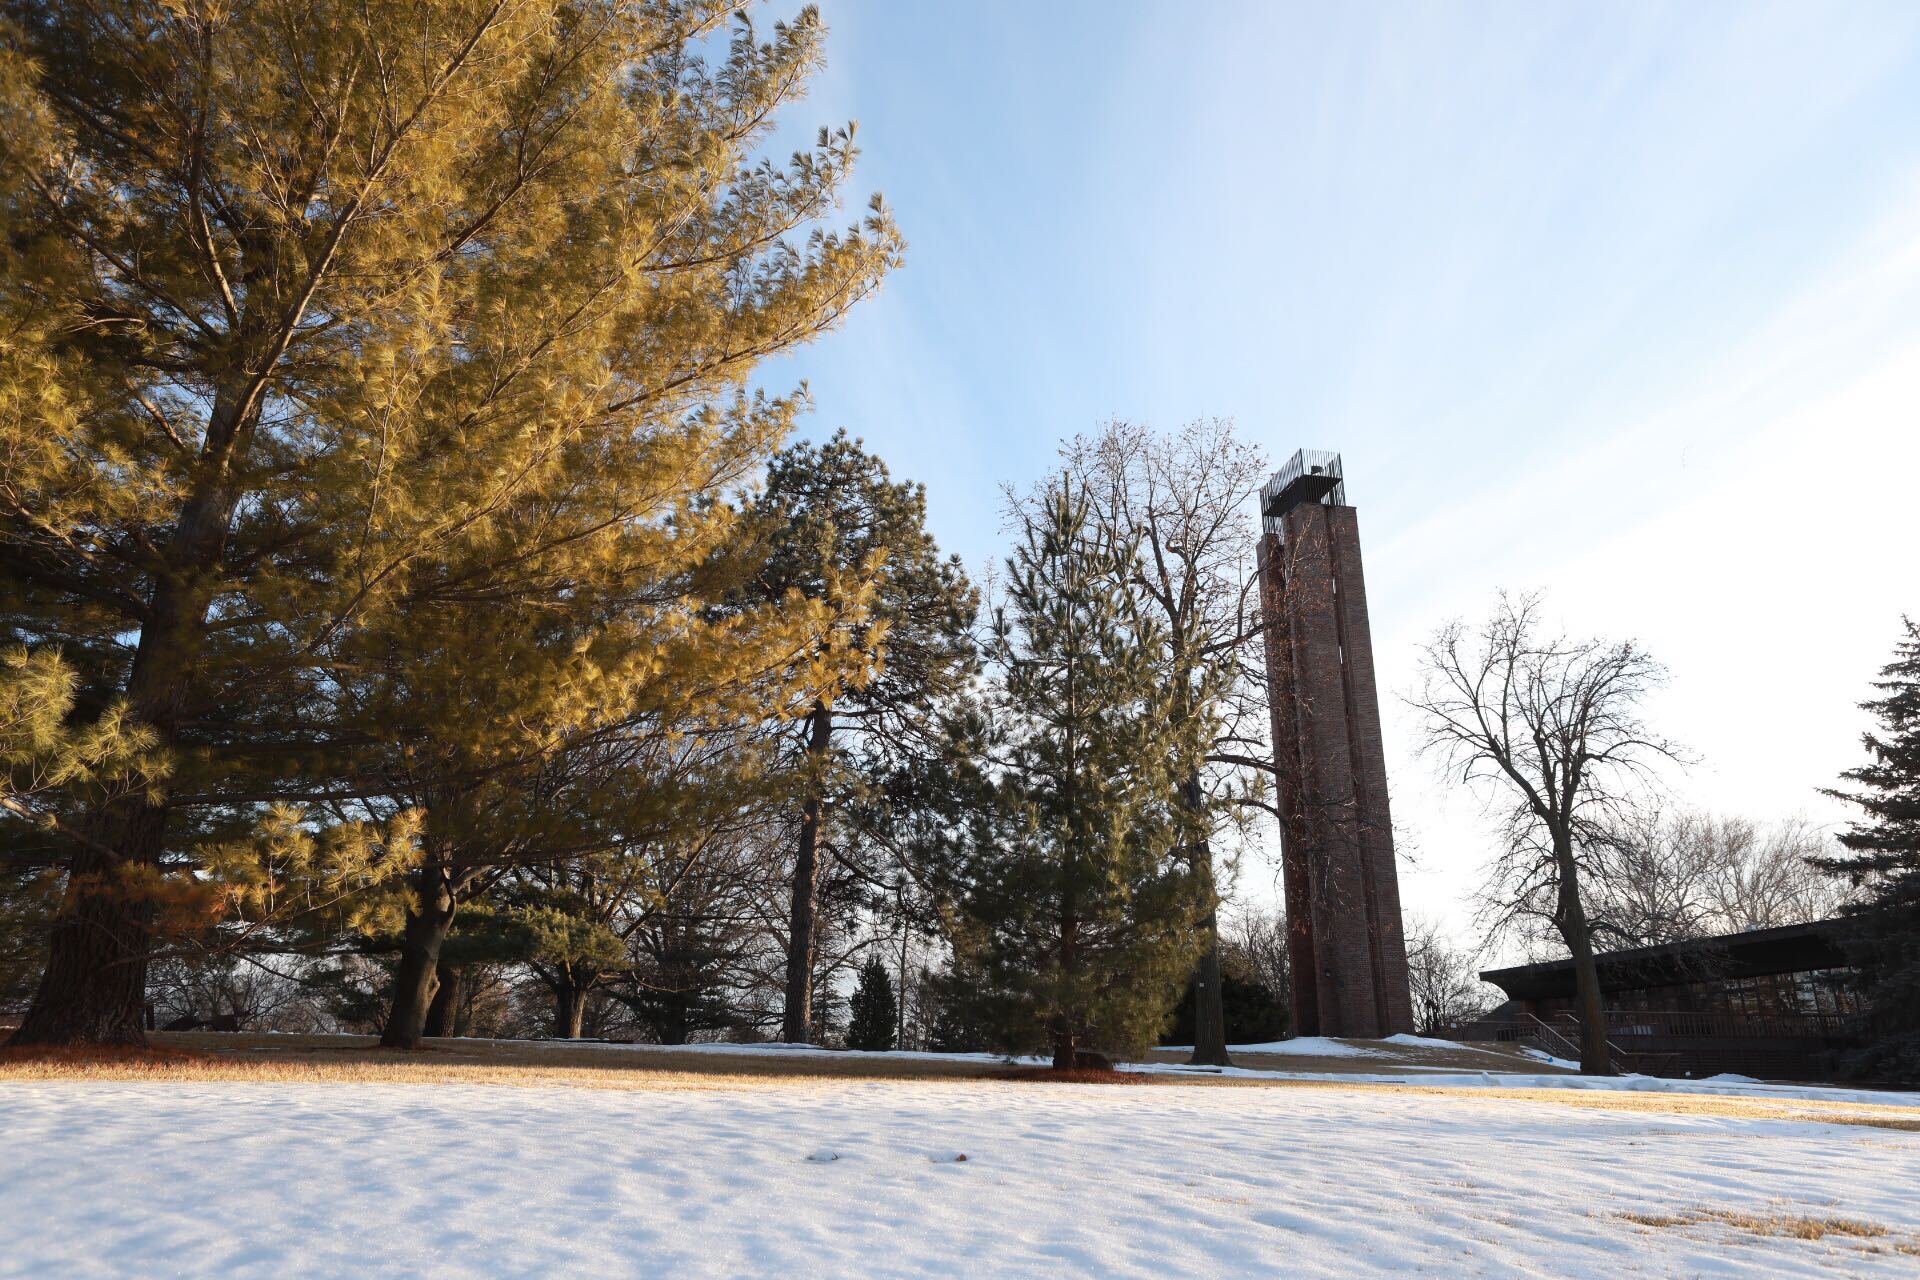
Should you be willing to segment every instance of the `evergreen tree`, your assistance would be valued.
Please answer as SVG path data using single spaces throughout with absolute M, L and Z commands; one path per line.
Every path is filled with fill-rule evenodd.
M 1193 835 L 1193 814 L 1180 795 L 1210 728 L 1197 716 L 1178 718 L 1155 658 L 1164 642 L 1154 621 L 1139 612 L 1121 581 L 1135 549 L 1115 542 L 1091 522 L 1085 497 L 1071 477 L 1061 477 L 1022 516 L 1023 540 L 1008 564 L 1008 601 L 995 615 L 988 651 L 999 681 L 974 729 L 985 736 L 987 764 L 973 767 L 978 794 L 952 845 L 956 948 L 962 967 L 978 971 L 980 1007 L 996 1009 L 1002 1040 L 1011 1047 L 1040 1034 L 1051 1043 L 1055 1068 L 1071 1069 L 1086 1050 L 1137 1052 L 1159 1036 L 1202 942 L 1195 926 L 1206 902 L 1184 852 Z
M 1860 807 L 1866 815 L 1838 837 L 1851 854 L 1819 861 L 1823 867 L 1846 876 L 1864 892 L 1857 908 L 1861 930 L 1850 948 L 1869 1010 L 1872 1041 L 1851 1065 L 1862 1074 L 1911 1082 L 1920 1081 L 1920 625 L 1907 617 L 1904 636 L 1874 687 L 1885 695 L 1860 704 L 1880 721 L 1881 728 L 1862 737 L 1871 762 L 1842 774 L 1856 788 L 1826 792 Z
M 846 1039 L 849 1048 L 868 1051 L 886 1051 L 895 1048 L 898 1012 L 898 1004 L 893 982 L 883 962 L 873 955 L 862 965 L 857 985 L 850 1002 L 849 1023 Z
M 995 1049 L 1026 1051 L 1045 1043 L 1034 1026 L 1017 1027 L 986 995 L 983 975 L 960 959 L 954 966 L 926 977 L 925 992 L 933 1007 L 927 1047 L 932 1051 L 945 1053 L 982 1052 Z M 1016 1043 L 1009 1037 L 1009 1031 L 1026 1033 L 1023 1041 Z
M 1195 422 L 1168 436 L 1116 420 L 1092 437 L 1075 438 L 1063 451 L 1066 470 L 1079 478 L 1089 498 L 1095 524 L 1138 550 L 1125 572 L 1125 586 L 1157 621 L 1164 642 L 1157 656 L 1164 682 L 1176 693 L 1170 711 L 1178 722 L 1195 715 L 1214 728 L 1181 791 L 1192 816 L 1192 839 L 1186 854 L 1209 902 L 1199 926 L 1207 941 L 1192 983 L 1192 1063 L 1231 1066 L 1216 880 L 1231 874 L 1233 842 L 1209 838 L 1267 814 L 1271 761 L 1245 745 L 1263 740 L 1269 722 L 1257 591 L 1256 524 L 1246 504 L 1269 474 L 1260 450 L 1235 437 L 1228 422 Z
M 750 159 L 819 62 L 824 29 L 812 8 L 762 41 L 744 20 L 714 61 L 702 51 L 742 6 L 733 0 L 631 5 L 592 0 L 270 0 L 240 6 L 127 0 L 7 0 L 0 69 L 0 642 L 55 648 L 79 670 L 87 707 L 125 718 L 170 765 L 167 786 L 69 789 L 64 901 L 20 1043 L 139 1039 L 144 976 L 160 913 L 200 892 L 208 863 L 189 843 L 204 820 L 244 825 L 265 799 L 322 796 L 304 815 L 279 810 L 282 844 L 343 802 L 387 807 L 342 847 L 380 849 L 382 867 L 418 867 L 401 975 L 416 1024 L 472 852 L 497 801 L 469 785 L 492 776 L 498 743 L 516 767 L 648 706 L 681 713 L 796 647 L 819 647 L 806 609 L 743 628 L 710 608 L 724 587 L 701 574 L 734 540 L 735 514 L 714 499 L 777 449 L 801 401 L 745 393 L 756 362 L 827 330 L 898 260 L 899 240 L 883 207 L 840 235 L 814 225 L 841 198 L 856 150 L 846 129 L 782 164 Z M 390 825 L 415 798 L 368 799 L 364 786 L 315 787 L 329 752 L 395 744 L 383 768 L 433 778 L 426 817 L 408 840 Z M 607 586 L 630 615 L 591 617 L 593 593 Z
M 607 991 L 661 1044 L 687 1044 L 695 1033 L 741 1027 L 749 1021 L 734 1002 L 731 981 L 739 962 L 740 938 L 725 922 L 670 912 L 636 936 L 639 964 Z
M 1011 1002 L 987 988 L 985 974 L 958 956 L 955 964 L 944 971 L 930 975 L 925 990 L 933 1008 L 927 1048 L 938 1053 L 967 1053 L 997 1051 L 1016 1054 L 1034 1053 L 1047 1045 L 1043 1030 L 1031 1021 L 1013 1018 Z
M 837 584 L 856 579 L 865 589 L 865 616 L 850 640 L 851 656 L 867 661 L 844 666 L 860 676 L 823 692 L 803 720 L 796 777 L 799 809 L 791 887 L 783 1039 L 798 1042 L 808 1038 L 821 927 L 818 916 L 827 821 L 845 800 L 871 796 L 885 776 L 911 769 L 939 702 L 961 688 L 978 666 L 972 632 L 978 599 L 956 557 L 943 557 L 927 527 L 924 486 L 892 480 L 884 463 L 841 431 L 824 444 L 798 443 L 774 458 L 755 517 L 770 549 L 758 590 L 765 599 L 833 600 Z M 861 804 L 870 835 L 889 827 L 883 804 Z M 837 845 L 843 861 L 857 841 L 848 838 Z
M 1276 992 L 1257 978 L 1231 949 L 1223 948 L 1221 980 L 1223 1040 L 1240 1044 L 1262 1044 L 1286 1038 L 1290 1027 L 1289 992 Z M 1196 1043 L 1197 993 L 1190 987 L 1180 1000 L 1167 1034 L 1169 1043 L 1182 1044 Z
M 82 784 L 95 792 L 157 790 L 170 765 L 147 727 L 129 720 L 120 704 L 95 717 L 75 716 L 79 673 L 53 649 L 0 648 L 0 1009 L 14 1011 L 24 1006 L 38 980 L 43 962 L 44 942 L 62 896 L 63 847 L 72 836 L 72 791 Z

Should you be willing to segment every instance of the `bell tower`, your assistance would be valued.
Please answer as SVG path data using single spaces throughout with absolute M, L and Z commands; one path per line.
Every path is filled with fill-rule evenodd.
M 1295 1034 L 1375 1038 L 1414 1029 L 1356 510 L 1348 504 L 1340 455 L 1302 449 L 1261 490 L 1260 590 L 1283 847 L 1283 879 L 1288 915 Z

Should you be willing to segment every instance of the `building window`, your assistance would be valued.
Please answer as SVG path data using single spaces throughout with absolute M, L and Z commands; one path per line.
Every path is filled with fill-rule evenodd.
M 1754 1019 L 1819 1015 L 1834 1016 L 1856 1014 L 1860 1007 L 1847 969 L 1826 969 L 1617 990 L 1608 996 L 1611 1006 L 1624 1011 L 1722 1013 Z

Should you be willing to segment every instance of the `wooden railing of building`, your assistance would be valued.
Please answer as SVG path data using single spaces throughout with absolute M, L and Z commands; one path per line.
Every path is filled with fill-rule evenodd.
M 1728 1072 L 1770 1079 L 1822 1080 L 1830 1075 L 1836 1053 L 1856 1041 L 1862 1027 L 1859 1017 L 1846 1015 L 1791 1015 L 1766 1018 L 1687 1011 L 1613 1010 L 1606 1014 L 1616 1069 L 1650 1075 L 1700 1077 Z M 1515 1017 L 1481 1020 L 1438 1033 L 1458 1040 L 1515 1043 L 1538 1049 L 1556 1058 L 1579 1060 L 1579 1024 L 1572 1014 L 1561 1014 L 1550 1023 L 1526 1012 Z

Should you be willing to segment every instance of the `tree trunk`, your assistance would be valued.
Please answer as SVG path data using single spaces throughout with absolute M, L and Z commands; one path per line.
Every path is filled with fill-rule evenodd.
M 127 866 L 156 864 L 166 815 L 164 808 L 140 803 L 115 842 L 117 858 L 95 849 L 81 849 L 70 864 L 69 882 L 60 913 L 51 931 L 48 958 L 30 1008 L 8 1043 L 13 1046 L 100 1043 L 145 1046 L 145 991 L 152 930 L 152 902 L 126 892 L 118 882 Z M 131 850 L 140 850 L 136 859 L 124 856 Z
M 454 919 L 456 904 L 450 873 L 443 867 L 424 867 L 417 875 L 418 905 L 408 916 L 402 940 L 400 961 L 394 984 L 393 1002 L 381 1040 L 382 1047 L 406 1049 L 420 1048 L 434 987 L 441 949 Z
M 555 1037 L 565 1039 L 580 1039 L 583 1033 L 584 1017 L 589 992 L 585 986 L 576 984 L 569 979 L 564 979 L 555 987 Z
M 101 809 L 86 827 L 92 848 L 82 847 L 68 863 L 70 875 L 59 915 L 50 934 L 48 960 L 31 1006 L 9 1043 L 16 1046 L 85 1043 L 146 1044 L 143 1013 L 147 965 L 153 949 L 154 904 L 143 882 L 155 874 L 163 853 L 168 802 L 138 796 Z M 165 549 L 163 570 L 156 574 L 124 691 L 131 721 L 151 726 L 161 749 L 173 749 L 204 646 L 210 582 L 238 500 L 227 464 L 246 453 L 257 416 L 258 388 L 249 400 L 237 384 L 217 391 L 202 450 L 195 488 L 188 494 Z
M 1569 849 L 1555 851 L 1560 868 L 1559 911 L 1561 933 L 1572 955 L 1576 984 L 1576 1002 L 1580 1020 L 1581 1073 L 1591 1075 L 1613 1075 L 1602 993 L 1590 935 L 1579 890 L 1577 866 Z
M 1070 1021 L 1063 1018 L 1056 1023 L 1054 1035 L 1052 1069 L 1058 1071 L 1068 1071 L 1075 1069 L 1077 1054 L 1077 1038 Z
M 1190 1064 L 1225 1067 L 1233 1065 L 1227 1046 L 1222 989 L 1223 978 L 1215 912 L 1209 910 L 1201 926 L 1209 940 L 1193 980 L 1195 1039 Z
M 908 946 L 908 932 L 903 920 L 896 978 L 896 1012 L 895 1049 L 909 1049 L 906 1034 L 907 1010 L 907 998 L 906 977 Z
M 1194 871 L 1199 878 L 1206 910 L 1199 923 L 1207 946 L 1193 979 L 1194 1021 L 1194 1045 L 1190 1061 L 1192 1065 L 1231 1066 L 1224 1015 L 1224 998 L 1218 930 L 1218 902 L 1209 841 L 1201 839 L 1195 843 L 1190 857 Z M 1202 792 L 1198 776 L 1189 778 L 1182 786 L 1183 800 L 1194 822 L 1202 821 Z
M 145 1045 L 144 1012 L 147 967 L 153 948 L 154 903 L 145 882 L 157 872 L 163 850 L 168 814 L 166 802 L 134 796 L 100 808 L 81 828 L 88 843 L 77 848 L 68 864 L 69 875 L 61 907 L 50 934 L 47 963 L 33 1001 L 11 1045 L 97 1043 Z M 189 648 L 182 637 L 199 635 L 199 618 L 188 616 L 190 602 L 181 591 L 171 588 L 155 592 L 155 609 L 165 609 L 170 624 L 144 627 L 128 686 L 128 701 L 137 718 L 153 727 L 162 745 L 172 747 L 177 738 L 174 727 L 184 700 Z
M 69 876 L 60 910 L 50 933 L 48 959 L 32 1003 L 11 1045 L 94 1043 L 145 1045 L 144 1009 L 147 968 L 153 949 L 154 904 L 148 882 L 158 874 L 169 813 L 166 800 L 135 796 L 99 808 L 81 827 L 87 843 L 77 847 L 68 864 Z M 154 593 L 155 622 L 144 628 L 128 682 L 128 702 L 136 719 L 151 726 L 164 747 L 177 743 L 177 725 L 203 626 L 204 605 L 176 585 L 165 585 Z
M 803 811 L 792 888 L 782 1039 L 791 1043 L 807 1043 L 812 1040 L 816 915 L 819 866 L 818 849 L 822 817 L 826 759 L 831 744 L 832 714 L 825 706 L 818 704 L 810 714 L 808 752 L 813 775 Z
M 436 969 L 437 985 L 426 1015 L 423 1031 L 424 1037 L 435 1038 L 461 1034 L 464 1028 L 459 1025 L 464 994 L 464 975 L 462 969 L 441 960 Z
M 1071 987 L 1071 979 L 1077 972 L 1077 917 L 1075 913 L 1077 898 L 1070 869 L 1065 879 L 1062 906 L 1060 943 L 1057 953 L 1061 975 L 1068 980 L 1063 986 Z M 1054 1019 L 1054 1047 L 1053 1070 L 1064 1071 L 1074 1069 L 1079 1051 L 1076 1018 L 1080 1011 L 1063 1009 Z

